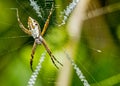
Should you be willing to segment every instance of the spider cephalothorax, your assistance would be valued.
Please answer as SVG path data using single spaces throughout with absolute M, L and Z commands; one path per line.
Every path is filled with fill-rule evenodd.
M 34 19 L 30 17 L 28 17 L 28 29 L 24 27 L 24 26 L 20 20 L 18 13 L 18 9 L 16 7 L 17 13 L 17 17 L 19 24 L 20 28 L 27 34 L 30 35 L 35 39 L 32 50 L 30 62 L 30 66 L 33 72 L 33 70 L 32 65 L 35 52 L 36 46 L 38 44 L 43 44 L 46 50 L 51 58 L 52 61 L 54 65 L 58 68 L 58 67 L 55 62 L 56 61 L 58 63 L 62 66 L 63 66 L 54 56 L 49 48 L 46 43 L 43 37 L 42 37 L 44 34 L 48 26 L 50 18 L 52 14 L 53 10 L 53 8 L 51 8 L 51 10 L 49 14 L 48 18 L 45 23 L 43 29 L 41 33 L 41 29 L 39 23 Z

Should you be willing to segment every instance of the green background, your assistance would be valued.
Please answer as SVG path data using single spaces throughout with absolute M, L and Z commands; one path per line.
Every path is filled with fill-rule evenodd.
M 120 67 L 120 14 L 120 10 L 116 10 L 116 5 L 113 5 L 115 6 L 110 8 L 113 9 L 113 12 L 97 17 L 92 18 L 88 20 L 86 20 L 83 26 L 80 41 L 78 47 L 76 51 L 75 62 L 82 71 L 89 83 L 94 86 L 120 86 L 120 79 L 119 75 L 120 71 L 119 65 Z M 27 26 L 27 21 L 29 16 L 30 16 L 38 21 L 42 29 L 49 13 L 49 11 L 50 7 L 46 7 L 45 4 L 46 2 L 43 0 L 37 0 L 38 4 L 42 7 L 43 11 L 43 20 L 37 16 L 37 15 L 30 5 L 30 2 L 27 0 L 0 0 L 0 86 L 26 86 L 32 72 L 30 69 L 30 67 L 29 63 L 31 51 L 34 40 L 31 36 L 29 36 L 26 34 L 21 30 L 17 21 L 16 12 L 15 10 L 11 10 L 10 8 L 18 8 L 19 10 L 19 15 L 21 20 L 25 26 L 26 28 Z M 56 57 L 60 57 L 60 52 L 64 53 L 64 47 L 67 43 L 69 39 L 69 37 L 66 29 L 66 25 L 67 23 L 63 26 L 59 27 L 55 24 L 62 21 L 59 19 L 60 13 L 60 11 L 64 10 L 65 7 L 72 1 L 70 0 L 56 0 L 54 5 L 59 5 L 59 8 L 56 8 L 51 18 L 50 22 L 49 27 L 44 36 L 45 39 Z M 53 86 L 56 82 L 57 77 L 59 70 L 56 69 L 52 63 L 48 54 L 47 53 L 45 60 L 42 65 L 42 68 L 37 79 L 35 86 Z M 92 8 L 89 9 L 89 11 L 92 9 L 97 9 L 108 6 L 114 4 L 120 3 L 119 0 L 103 0 L 97 1 L 93 4 L 91 3 Z M 33 64 L 34 69 L 37 64 L 41 55 L 45 50 L 43 46 L 39 45 L 41 46 L 37 46 L 36 52 Z M 81 81 L 79 79 L 74 70 L 73 71 L 71 81 L 71 86 L 81 86 L 83 85 Z M 65 57 L 61 58 L 58 58 L 63 61 Z M 97 6 L 93 5 L 98 5 L 98 8 Z

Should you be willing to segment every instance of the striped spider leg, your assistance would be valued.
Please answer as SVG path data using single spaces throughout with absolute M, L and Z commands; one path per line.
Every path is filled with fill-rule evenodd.
M 52 7 L 48 17 L 44 25 L 42 32 L 41 33 L 41 29 L 39 23 L 34 19 L 30 17 L 28 17 L 28 29 L 24 27 L 24 26 L 20 20 L 18 12 L 18 10 L 16 7 L 17 15 L 17 19 L 19 23 L 20 28 L 27 34 L 32 36 L 35 40 L 33 46 L 31 55 L 30 64 L 31 69 L 33 72 L 32 63 L 33 65 L 33 60 L 36 48 L 37 45 L 39 44 L 43 44 L 44 47 L 48 53 L 51 58 L 51 59 L 53 63 L 56 67 L 58 69 L 60 68 L 56 65 L 55 61 L 62 66 L 63 66 L 55 57 L 52 53 L 48 46 L 47 46 L 46 42 L 42 36 L 43 36 L 46 31 L 47 28 L 49 24 L 50 18 L 52 14 L 53 10 L 53 7 Z

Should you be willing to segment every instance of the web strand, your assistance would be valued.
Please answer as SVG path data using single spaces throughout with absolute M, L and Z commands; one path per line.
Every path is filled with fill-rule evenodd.
M 46 51 L 43 53 L 42 54 L 39 61 L 38 65 L 37 65 L 35 70 L 32 74 L 28 82 L 28 85 L 26 86 L 34 86 L 36 80 L 40 70 L 42 68 L 42 64 L 45 58 L 46 52 Z
M 90 86 L 90 85 L 85 77 L 82 72 L 79 68 L 70 57 L 65 51 L 66 58 L 71 62 L 71 63 L 74 69 L 75 70 L 77 75 L 82 82 L 84 86 Z

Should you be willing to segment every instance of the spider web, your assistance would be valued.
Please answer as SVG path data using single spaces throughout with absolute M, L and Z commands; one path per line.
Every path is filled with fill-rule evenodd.
M 12 62 L 12 61 L 16 61 L 17 58 L 18 60 L 23 61 L 24 63 L 23 58 L 22 59 L 18 58 L 18 56 L 17 57 L 15 56 L 16 54 L 15 53 L 19 53 L 19 50 L 21 50 L 21 49 L 30 45 L 32 46 L 33 43 L 33 39 L 30 36 L 25 35 L 24 33 L 22 33 L 22 31 L 20 30 L 17 22 L 14 24 L 15 21 L 17 20 L 13 20 L 13 21 L 8 21 L 6 20 L 6 21 L 2 21 L 1 19 L 0 24 L 1 26 L 0 26 L 1 28 L 12 27 L 12 29 L 11 28 L 10 29 L 9 28 L 4 30 L 3 29 L 0 32 L 1 37 L 0 37 L 1 51 L 0 51 L 1 60 L 4 62 L 3 65 L 1 65 L 0 70 L 3 70 L 3 72 L 8 70 L 7 69 L 4 70 L 2 69 L 7 68 L 7 65 L 12 63 L 12 67 L 14 65 Z M 27 2 L 28 3 L 28 5 L 25 5 L 26 1 L 24 2 L 23 3 L 17 0 L 14 2 L 17 3 L 18 6 L 19 6 L 19 9 L 23 9 L 24 11 L 23 12 L 25 12 L 27 14 L 27 16 L 29 15 L 37 15 L 37 14 L 33 14 L 33 10 L 32 11 L 30 10 L 29 11 L 26 9 L 27 8 L 27 6 L 31 6 L 29 5 L 29 2 Z M 45 77 L 38 80 L 37 80 L 42 82 L 42 79 L 46 79 L 48 84 L 49 83 L 49 85 L 53 85 L 54 83 L 56 83 L 55 81 L 56 77 L 55 76 L 56 76 L 56 72 L 54 72 L 54 70 L 51 71 L 53 72 L 53 75 L 47 75 Z M 110 11 L 108 12 L 107 11 L 103 11 L 101 12 L 101 10 L 103 10 L 105 8 L 99 9 L 97 11 L 100 11 L 100 12 L 96 12 L 96 11 L 92 12 L 93 14 L 92 13 L 93 17 L 98 16 L 98 15 L 103 15 L 103 14 L 106 14 L 109 13 Z M 15 16 L 13 18 L 16 19 L 16 13 L 8 9 L 4 9 L 4 11 L 6 11 L 6 14 L 8 12 L 10 13 L 10 16 L 7 15 L 7 18 L 10 19 L 10 16 Z M 92 50 L 93 52 L 97 52 L 97 53 L 104 53 L 105 52 L 99 49 L 97 49 L 93 47 L 91 48 L 91 47 L 88 47 L 89 49 Z M 27 18 L 26 15 L 24 16 L 24 13 L 19 12 L 21 13 L 20 15 L 23 22 L 27 22 Z M 28 73 L 28 70 L 30 71 L 29 69 L 26 70 L 26 68 L 29 68 L 29 64 L 27 64 L 28 63 L 30 62 L 28 60 L 26 60 L 26 64 L 25 65 L 28 65 L 28 66 L 24 67 L 24 70 L 23 71 L 25 71 L 23 73 L 25 72 L 25 73 L 28 73 L 30 75 L 31 73 Z M 26 74 L 25 77 L 23 77 L 24 79 L 23 79 L 26 84 L 28 79 L 24 78 L 27 77 L 30 78 Z M 40 75 L 39 76 L 42 76 L 42 73 L 44 73 L 44 70 L 41 70 Z M 113 12 L 117 10 L 116 8 L 111 10 L 111 12 Z M 113 55 L 114 57 L 119 57 L 118 55 L 110 54 Z M 4 58 L 7 54 L 9 58 Z M 119 9 L 119 6 L 117 4 L 113 4 L 116 5 L 116 7 L 118 6 Z M 22 41 L 22 43 L 20 43 L 16 41 Z M 30 53 L 27 55 L 28 59 L 30 55 L 29 55 Z M 43 20 L 39 20 L 39 21 L 42 21 L 44 23 L 44 21 Z M 49 70 L 50 68 L 48 68 L 48 71 L 45 72 L 49 72 Z M 91 14 L 89 13 L 90 18 L 91 17 Z M 26 27 L 27 27 L 27 23 L 23 23 L 26 24 Z M 10 68 L 14 70 L 15 68 Z M 40 84 L 38 81 L 37 84 Z M 96 14 L 96 13 L 100 13 L 100 14 Z M 49 74 L 49 73 L 46 73 L 46 74 Z M 12 77 L 15 78 L 15 76 Z M 79 64 L 80 62 L 78 61 Z M 59 7 L 57 9 L 59 9 Z M 95 13 L 95 15 L 93 15 Z M 14 58 L 12 56 L 14 56 Z M 17 61 L 18 63 L 19 61 Z M 15 67 L 17 67 L 16 65 Z M 15 70 L 14 72 L 16 72 Z M 18 83 L 20 82 L 18 81 Z M 44 20 L 45 20 L 43 17 Z M 56 82 L 59 83 L 59 82 Z M 24 86 L 25 84 L 23 85 Z M 20 10 L 20 11 L 22 11 Z M 102 12 L 104 12 L 102 13 Z M 44 15 L 44 13 L 43 14 Z M 11 23 L 11 22 L 13 22 Z M 11 33 L 9 34 L 9 33 Z M 26 40 L 28 40 L 26 41 Z M 16 44 L 16 43 L 18 43 Z M 23 55 L 23 56 L 25 56 Z M 82 65 L 82 66 L 84 66 Z M 1 73 L 1 74 L 3 74 Z M 16 76 L 18 76 L 16 75 Z M 45 2 L 46 3 L 46 2 Z M 42 6 L 42 5 L 41 5 Z M 44 9 L 44 8 L 43 8 Z M 49 12 L 49 11 L 48 11 Z M 95 12 L 96 12 L 96 13 Z M 56 23 L 56 22 L 55 23 Z M 83 37 L 84 38 L 84 37 Z M 10 46 L 11 45 L 11 46 Z M 31 47 L 32 48 L 32 47 Z M 39 54 L 40 55 L 40 54 Z M 1 64 L 2 64 L 2 63 Z M 17 64 L 17 63 L 16 63 Z M 23 66 L 22 67 L 23 67 Z M 20 70 L 20 69 L 19 69 Z

